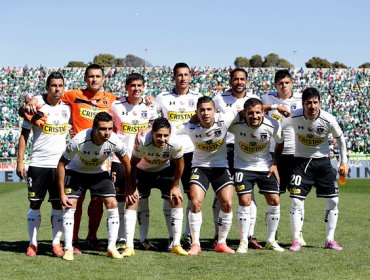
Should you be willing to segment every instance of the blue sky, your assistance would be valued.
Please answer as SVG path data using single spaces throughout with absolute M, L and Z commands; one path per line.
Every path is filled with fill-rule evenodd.
M 183 61 L 192 66 L 232 66 L 235 58 L 239 56 L 250 57 L 255 54 L 265 56 L 270 53 L 275 53 L 299 67 L 312 57 L 317 56 L 328 59 L 330 62 L 339 61 L 354 68 L 365 62 L 370 62 L 370 1 L 366 0 L 319 0 L 303 1 L 243 0 L 212 0 L 165 1 L 159 0 L 124 1 L 70 0 L 53 1 L 39 0 L 14 0 L 12 1 L 1 1 L 0 22 L 2 37 L 0 47 L 0 67 L 27 65 L 32 66 L 63 67 L 71 60 L 91 61 L 96 54 L 109 53 L 119 57 L 124 57 L 128 54 L 134 54 L 144 58 L 154 65 L 162 65 L 173 66 L 176 62 Z

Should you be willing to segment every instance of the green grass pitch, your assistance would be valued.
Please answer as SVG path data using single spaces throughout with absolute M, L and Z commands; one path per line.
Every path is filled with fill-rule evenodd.
M 0 279 L 213 279 L 366 279 L 370 279 L 370 220 L 369 216 L 370 190 L 370 180 L 351 179 L 347 181 L 347 186 L 340 187 L 339 218 L 336 234 L 336 238 L 344 251 L 336 252 L 323 249 L 325 238 L 325 203 L 323 199 L 317 199 L 312 191 L 305 203 L 306 212 L 303 233 L 308 246 L 297 252 L 288 251 L 291 240 L 289 217 L 290 202 L 287 193 L 281 198 L 281 218 L 278 235 L 280 244 L 287 249 L 281 253 L 269 251 L 251 250 L 246 254 L 225 255 L 213 252 L 209 247 L 213 236 L 213 227 L 211 205 L 213 194 L 210 189 L 203 207 L 203 222 L 201 234 L 203 252 L 197 257 L 183 257 L 164 252 L 145 252 L 137 249 L 134 257 L 117 260 L 107 258 L 103 252 L 84 251 L 83 255 L 75 257 L 75 261 L 67 262 L 51 256 L 50 204 L 45 201 L 42 210 L 42 222 L 39 233 L 39 255 L 31 258 L 25 256 L 25 251 L 28 245 L 28 239 L 26 217 L 28 206 L 26 185 L 22 183 L 0 183 Z M 162 212 L 162 202 L 158 191 L 154 190 L 150 198 L 151 220 L 149 236 L 154 242 L 164 249 L 166 244 L 166 229 Z M 261 241 L 265 241 L 265 226 L 264 219 L 266 204 L 262 196 L 257 194 L 258 216 L 256 228 L 256 237 Z M 236 199 L 234 199 L 234 219 L 228 243 L 236 249 L 239 236 L 235 217 Z M 81 240 L 87 236 L 86 201 L 80 236 Z M 99 232 L 99 238 L 106 240 L 105 222 L 103 219 Z

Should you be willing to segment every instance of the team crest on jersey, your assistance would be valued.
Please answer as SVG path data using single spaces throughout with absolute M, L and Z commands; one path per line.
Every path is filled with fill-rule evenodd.
M 112 153 L 110 149 L 105 149 L 103 152 L 103 156 L 106 157 L 108 157 L 112 155 Z
M 260 133 L 260 139 L 263 140 L 267 139 L 267 133 Z
M 106 105 L 108 104 L 108 101 L 104 98 L 103 97 L 102 102 L 105 106 Z
M 189 107 L 194 107 L 195 105 L 195 101 L 193 99 L 189 99 L 188 103 Z
M 61 114 L 62 112 L 62 117 L 67 118 L 68 118 L 68 115 L 67 110 L 62 110 Z
M 219 129 L 215 130 L 214 133 L 215 137 L 217 137 L 221 135 L 222 133 L 223 132 Z
M 169 158 L 170 157 L 170 153 L 168 152 L 163 152 L 162 155 L 163 158 Z
M 292 109 L 290 110 L 295 110 L 297 107 L 298 106 L 294 103 L 295 104 L 291 104 L 290 108 Z
M 146 111 L 141 111 L 141 117 L 143 118 L 147 118 L 148 114 L 148 112 Z
M 317 129 L 317 133 L 321 135 L 322 134 L 324 133 L 324 127 L 322 126 L 318 126 Z

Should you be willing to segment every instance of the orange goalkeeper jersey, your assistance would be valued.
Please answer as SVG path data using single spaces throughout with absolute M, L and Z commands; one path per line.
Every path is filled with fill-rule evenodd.
M 72 124 L 73 130 L 77 133 L 82 130 L 92 127 L 93 123 L 93 119 L 98 112 L 104 111 L 108 112 L 111 105 L 116 99 L 115 95 L 109 92 L 99 92 L 94 95 L 90 93 L 86 90 L 74 90 L 65 92 L 61 99 L 65 103 L 70 105 L 71 107 Z

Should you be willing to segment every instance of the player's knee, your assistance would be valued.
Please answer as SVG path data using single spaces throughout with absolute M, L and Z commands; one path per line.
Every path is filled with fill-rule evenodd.
M 329 210 L 337 210 L 338 208 L 339 198 L 337 197 L 333 197 L 329 198 L 326 198 L 326 209 Z
M 252 200 L 252 199 L 250 195 L 239 195 L 238 197 L 239 201 L 239 205 L 242 206 L 251 206 Z
M 33 201 L 31 202 L 30 203 L 30 208 L 34 210 L 39 210 L 42 204 L 42 201 Z
M 296 198 L 292 198 L 291 201 L 291 209 L 290 213 L 293 214 L 296 212 L 302 212 L 303 210 L 304 204 L 304 200 Z

